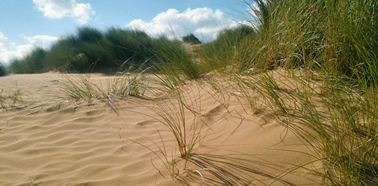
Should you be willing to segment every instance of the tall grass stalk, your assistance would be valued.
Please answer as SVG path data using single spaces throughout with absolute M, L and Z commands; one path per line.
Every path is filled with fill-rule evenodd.
M 179 151 L 181 158 L 188 159 L 190 155 L 198 145 L 202 142 L 206 135 L 206 129 L 208 125 L 201 119 L 201 105 L 199 101 L 201 95 L 192 95 L 184 96 L 181 92 L 177 92 L 175 100 L 166 100 L 169 102 L 159 103 L 157 105 L 158 109 L 154 110 L 159 117 L 158 121 L 166 126 L 173 135 Z M 188 113 L 191 115 L 192 121 L 188 120 Z
M 202 143 L 205 140 L 207 132 L 211 126 L 202 119 L 201 110 L 201 95 L 198 90 L 199 88 L 197 85 L 196 88 L 183 91 L 181 89 L 184 87 L 177 87 L 172 91 L 175 91 L 170 98 L 154 100 L 154 107 L 148 106 L 153 112 L 153 115 L 148 115 L 144 113 L 139 113 L 154 120 L 165 127 L 173 137 L 173 141 L 168 141 L 161 135 L 162 130 L 153 125 L 155 127 L 160 139 L 160 142 L 153 141 L 148 138 L 145 138 L 149 141 L 158 149 L 156 151 L 152 146 L 148 146 L 139 141 L 133 141 L 150 150 L 163 164 L 164 168 L 169 174 L 171 178 L 176 178 L 179 180 L 180 173 L 187 171 L 187 165 L 195 151 Z M 163 170 L 159 167 L 155 165 L 154 160 L 151 160 L 153 165 L 163 177 L 166 177 Z M 172 146 L 167 146 L 168 142 L 175 144 Z M 179 163 L 183 161 L 183 164 Z

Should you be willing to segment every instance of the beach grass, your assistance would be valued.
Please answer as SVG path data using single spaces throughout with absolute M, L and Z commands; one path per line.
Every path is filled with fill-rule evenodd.
M 91 79 L 90 74 L 78 74 L 76 78 L 73 78 L 66 75 L 64 76 L 65 82 L 63 82 L 63 89 L 67 97 L 77 103 L 81 101 L 85 101 L 86 103 L 91 104 L 95 101 L 98 100 L 105 103 L 114 111 L 118 114 L 117 109 L 116 101 L 131 96 L 141 98 L 145 98 L 145 92 L 147 91 L 148 87 L 145 80 L 146 78 L 143 72 L 136 73 L 136 70 L 135 73 L 131 73 L 127 72 L 124 73 L 120 72 L 110 79 L 108 79 L 104 82 L 95 79 Z
M 8 75 L 7 74 L 6 67 L 2 66 L 4 65 L 0 63 L 0 77 Z
M 0 89 L 0 108 L 4 110 L 5 110 L 21 106 L 22 103 L 24 102 L 22 96 L 23 92 L 20 87 L 17 86 L 17 87 L 11 90 Z

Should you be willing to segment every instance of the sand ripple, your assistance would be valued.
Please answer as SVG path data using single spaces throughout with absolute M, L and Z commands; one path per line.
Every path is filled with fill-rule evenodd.
M 162 137 L 170 150 L 174 147 L 173 137 L 165 127 L 148 115 L 157 117 L 155 112 L 149 108 L 155 105 L 147 101 L 135 99 L 126 103 L 120 102 L 119 115 L 108 109 L 100 102 L 90 106 L 83 104 L 77 105 L 71 102 L 67 103 L 63 98 L 60 84 L 61 74 L 48 74 L 11 76 L 0 79 L 0 87 L 10 87 L 16 83 L 31 96 L 25 108 L 7 111 L 0 113 L 0 185 L 128 185 L 179 185 L 170 179 L 163 179 L 151 163 L 151 159 L 157 167 L 162 167 L 153 155 L 151 151 L 135 142 L 141 143 L 154 150 L 158 149 L 154 143 L 159 145 Z M 256 115 L 247 113 L 241 118 L 240 113 L 245 113 L 244 109 L 239 105 L 231 102 L 229 110 L 210 96 L 206 95 L 201 98 L 203 119 L 210 123 L 216 123 L 208 133 L 207 139 L 203 146 L 197 149 L 199 162 L 205 160 L 199 158 L 208 157 L 218 161 L 222 157 L 232 159 L 227 155 L 238 153 L 246 155 L 241 157 L 247 159 L 256 172 L 250 171 L 246 175 L 267 180 L 269 177 L 259 173 L 266 171 L 276 177 L 289 167 L 289 163 L 305 162 L 307 156 L 281 151 L 274 151 L 271 147 L 285 148 L 288 143 L 295 150 L 307 149 L 299 145 L 298 138 L 292 134 L 286 135 L 285 143 L 282 143 L 282 133 L 286 131 L 283 126 L 276 124 L 272 117 L 263 113 Z M 290 182 L 303 184 L 312 182 L 299 176 L 294 175 L 285 177 Z M 201 169 L 193 165 L 188 167 L 204 172 L 205 169 Z M 273 162 L 284 162 L 276 167 Z M 218 155 L 216 158 L 204 154 Z M 262 184 L 253 180 L 249 183 Z M 285 182 L 277 182 L 278 186 Z

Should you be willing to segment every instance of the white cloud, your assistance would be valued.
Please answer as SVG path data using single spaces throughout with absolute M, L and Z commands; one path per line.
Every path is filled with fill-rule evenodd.
M 149 22 L 146 22 L 140 19 L 137 19 L 130 22 L 127 27 L 143 31 L 152 36 L 158 36 L 164 34 L 170 38 L 180 38 L 188 34 L 193 34 L 201 40 L 206 42 L 214 39 L 220 31 L 226 28 L 236 27 L 237 23 L 229 18 L 226 17 L 224 13 L 219 10 L 213 11 L 212 9 L 206 8 L 188 9 L 181 13 L 175 9 L 170 9 L 165 12 L 159 14 Z
M 8 37 L 4 37 L 6 36 L 0 31 L 0 40 L 8 40 Z
M 6 64 L 8 64 L 14 59 L 19 59 L 23 57 L 28 53 L 30 53 L 32 49 L 34 46 L 30 44 L 22 45 L 12 46 L 12 49 L 9 49 L 9 48 L 5 46 L 5 44 L 0 42 L 0 62 L 2 62 Z
M 27 41 L 32 44 L 47 45 L 45 44 L 49 43 L 59 40 L 59 37 L 44 35 L 35 35 L 37 36 L 32 36 L 30 37 L 24 36 L 24 39 L 29 40 Z
M 76 18 L 76 22 L 80 24 L 86 24 L 91 18 L 91 16 L 95 14 L 95 11 L 93 11 L 91 6 L 89 3 L 83 4 L 85 3 L 77 3 L 76 0 L 33 0 L 33 2 L 38 10 L 42 12 L 43 12 L 44 16 L 53 19 L 61 19 L 67 17 Z
M 24 57 L 34 49 L 35 47 L 48 48 L 52 42 L 59 40 L 59 37 L 50 36 L 46 35 L 38 35 L 34 36 L 24 36 L 23 38 L 29 42 L 27 44 L 19 45 L 15 44 L 17 43 L 11 43 L 10 46 L 6 46 L 6 44 L 2 42 L 0 42 L 0 62 L 2 62 L 7 65 L 8 64 L 13 60 L 16 59 L 20 59 Z

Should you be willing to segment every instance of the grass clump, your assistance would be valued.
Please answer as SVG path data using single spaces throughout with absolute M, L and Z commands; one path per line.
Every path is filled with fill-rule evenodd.
M 162 137 L 161 131 L 157 128 L 156 129 L 161 141 L 157 142 L 149 140 L 151 142 L 157 147 L 157 151 L 152 148 L 139 141 L 134 141 L 152 151 L 159 161 L 161 161 L 169 176 L 179 180 L 180 172 L 187 171 L 187 163 L 190 162 L 195 154 L 195 150 L 199 147 L 205 139 L 207 132 L 211 126 L 203 120 L 201 112 L 201 104 L 200 99 L 201 95 L 194 90 L 183 91 L 179 88 L 176 88 L 173 97 L 161 100 L 156 100 L 154 103 L 155 107 L 148 107 L 157 115 L 148 115 L 141 113 L 142 114 L 153 119 L 157 122 L 165 127 L 173 137 L 174 140 L 168 141 Z M 164 178 L 166 177 L 165 172 L 154 165 L 154 166 Z M 175 147 L 171 148 L 170 144 Z
M 110 44 L 112 49 L 117 57 L 116 62 L 122 64 L 128 59 L 128 66 L 138 66 L 142 61 L 144 66 L 149 66 L 149 64 L 144 63 L 152 56 L 152 43 L 153 39 L 144 32 L 136 30 L 125 30 L 118 28 L 111 28 L 106 31 L 105 35 L 106 41 Z
M 37 73 L 49 71 L 76 72 L 84 73 L 93 72 L 116 72 L 120 67 L 138 69 L 142 68 L 162 72 L 167 68 L 173 69 L 191 79 L 199 78 L 201 75 L 200 69 L 197 64 L 193 62 L 192 58 L 182 46 L 182 42 L 178 40 L 171 40 L 163 36 L 156 38 L 152 38 L 142 31 L 126 30 L 112 27 L 104 32 L 91 27 L 80 27 L 76 34 L 70 35 L 62 38 L 52 45 L 50 49 L 45 50 L 40 48 L 35 49 L 23 59 L 18 59 L 11 62 L 9 71 L 13 73 Z M 155 68 L 150 67 L 155 66 Z
M 293 73 L 294 80 L 285 83 L 292 89 L 283 88 L 279 82 L 283 75 L 273 76 L 263 76 L 259 82 L 251 81 L 250 85 L 262 95 L 268 108 L 274 112 L 278 119 L 310 143 L 318 154 L 318 160 L 322 162 L 324 167 L 324 172 L 313 170 L 316 174 L 324 178 L 325 184 L 334 185 L 374 185 L 378 184 L 377 175 L 377 128 L 375 118 L 377 109 L 374 105 L 377 99 L 375 95 L 378 89 L 376 82 L 377 73 L 376 66 L 378 59 L 376 55 L 378 50 L 377 33 L 377 13 L 374 7 L 378 5 L 376 1 L 339 1 L 318 0 L 314 1 L 257 1 L 258 8 L 255 12 L 259 21 L 258 32 L 254 41 L 258 47 L 251 51 L 255 57 L 248 66 L 261 68 L 266 70 L 282 68 L 287 69 L 299 68 L 310 73 Z
M 180 41 L 176 40 L 170 40 L 163 36 L 153 41 L 154 59 L 154 66 L 157 72 L 164 74 L 177 79 L 180 75 L 184 75 L 187 79 L 197 79 L 203 76 L 203 71 L 200 65 L 194 61 L 191 55 L 185 50 Z
M 35 48 L 32 52 L 23 59 L 21 60 L 17 59 L 11 62 L 10 66 L 8 68 L 10 72 L 15 73 L 39 73 L 43 72 L 44 63 L 45 55 L 46 57 L 46 52 L 44 49 L 40 48 Z
M 240 61 L 247 60 L 249 51 L 247 50 L 251 47 L 248 47 L 246 43 L 243 47 L 242 42 L 246 42 L 251 41 L 246 39 L 246 36 L 253 37 L 255 32 L 253 28 L 245 25 L 241 25 L 231 29 L 227 29 L 221 32 L 217 38 L 213 41 L 209 43 L 204 44 L 198 52 L 199 58 L 203 64 L 203 68 L 209 71 L 216 70 L 220 70 L 222 71 L 227 70 L 234 69 L 238 72 Z M 252 43 L 248 43 L 249 46 Z
M 255 9 L 255 14 L 259 23 L 258 28 L 258 34 L 254 41 L 256 48 L 251 51 L 255 57 L 247 66 L 253 67 L 257 66 L 272 69 L 280 67 L 288 68 L 307 67 L 315 69 L 323 68 L 330 72 L 338 72 L 350 76 L 364 76 L 364 79 L 372 79 L 366 72 L 371 72 L 370 74 L 376 74 L 374 68 L 376 62 L 376 58 L 373 51 L 377 51 L 376 32 L 377 19 L 375 8 L 376 1 L 341 1 L 319 0 L 316 1 L 256 1 L 258 9 Z
M 192 34 L 190 34 L 188 35 L 183 37 L 182 40 L 187 43 L 194 44 L 202 44 L 202 43 L 197 37 Z
M 174 136 L 181 158 L 188 159 L 191 154 L 194 150 L 195 146 L 201 143 L 205 136 L 203 129 L 206 125 L 201 118 L 200 109 L 200 104 L 191 99 L 185 100 L 182 94 L 178 93 L 177 100 L 166 105 L 162 105 L 158 104 L 158 108 L 157 113 L 162 120 L 158 120 L 167 127 L 171 132 Z M 193 121 L 189 124 L 186 116 L 188 111 L 193 115 Z M 191 103 L 187 103 L 188 100 Z
M 21 89 L 18 87 L 13 90 L 7 91 L 5 89 L 1 89 L 0 92 L 0 108 L 4 110 L 8 110 L 7 109 L 19 107 L 23 102 L 22 93 Z
M 143 71 L 139 72 L 135 71 L 134 73 L 124 72 L 119 72 L 112 78 L 107 79 L 103 82 L 99 80 L 97 81 L 91 78 L 89 74 L 79 74 L 76 79 L 69 78 L 67 75 L 66 82 L 63 83 L 64 89 L 68 97 L 76 102 L 85 101 L 89 104 L 93 104 L 97 100 L 105 103 L 114 111 L 118 114 L 118 110 L 116 105 L 116 101 L 124 98 L 128 96 L 143 98 L 147 98 L 145 95 L 147 91 L 149 86 L 145 81 L 146 77 Z
M 93 70 L 90 72 L 98 72 L 100 71 L 105 72 L 109 71 L 114 68 L 119 68 L 119 64 L 116 64 L 115 61 L 116 57 L 114 53 L 111 49 L 111 45 L 107 42 L 102 32 L 94 28 L 88 27 L 79 28 L 76 35 L 71 35 L 60 39 L 59 41 L 52 45 L 50 49 L 47 53 L 45 62 L 44 71 L 52 70 L 56 71 L 71 72 L 80 72 L 82 73 L 87 72 L 88 69 Z
M 377 184 L 377 140 L 376 107 L 372 105 L 376 104 L 377 98 L 371 94 L 376 94 L 376 90 L 363 88 L 357 84 L 350 84 L 340 77 L 321 74 L 304 73 L 295 71 L 291 74 L 287 72 L 281 73 L 278 70 L 270 73 L 265 73 L 243 82 L 245 90 L 253 91 L 259 94 L 265 104 L 265 109 L 275 115 L 277 120 L 299 136 L 312 147 L 319 161 L 323 163 L 323 168 L 319 170 L 313 169 L 313 173 L 322 177 L 326 185 L 373 185 Z
M 8 75 L 7 74 L 6 69 L 0 62 L 0 77 Z

